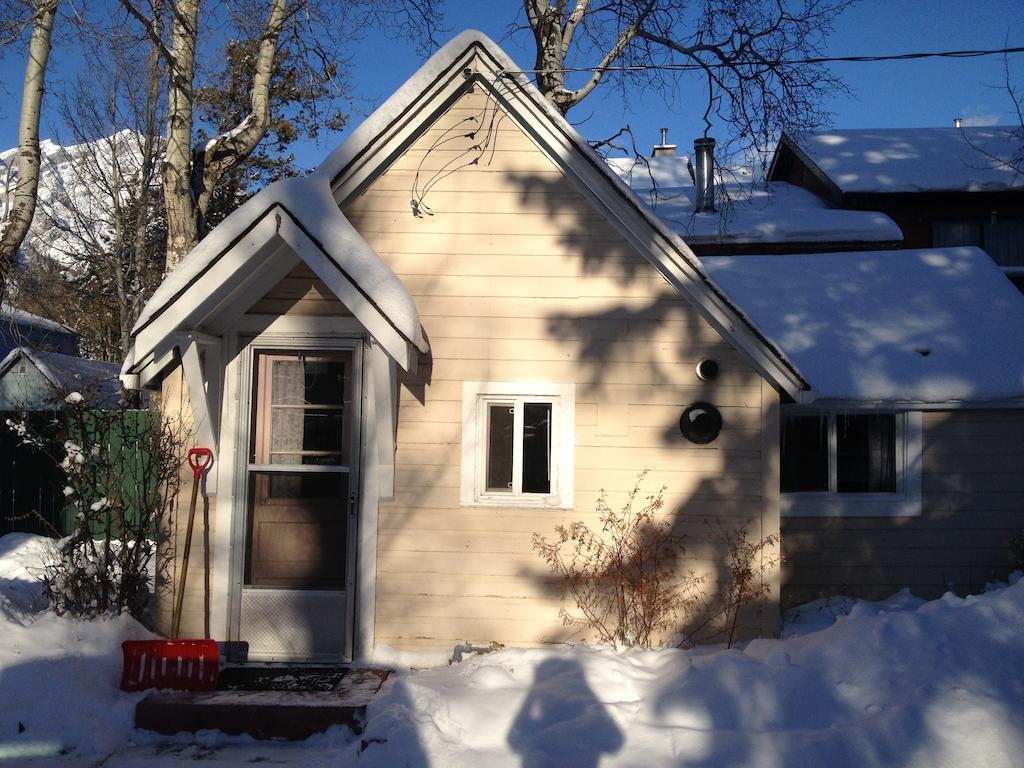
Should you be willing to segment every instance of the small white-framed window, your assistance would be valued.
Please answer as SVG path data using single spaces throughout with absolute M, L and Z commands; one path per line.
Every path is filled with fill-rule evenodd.
M 469 381 L 463 383 L 463 421 L 460 501 L 464 505 L 499 506 L 529 506 L 571 508 L 573 503 L 573 487 L 575 424 L 575 385 L 571 382 L 489 382 Z
M 792 516 L 915 516 L 921 515 L 921 413 L 916 411 L 896 412 L 859 410 L 839 411 L 817 410 L 795 407 L 783 409 L 780 454 L 780 481 L 782 514 Z

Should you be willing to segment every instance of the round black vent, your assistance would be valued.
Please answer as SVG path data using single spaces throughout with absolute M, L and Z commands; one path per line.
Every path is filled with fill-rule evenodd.
M 719 365 L 716 360 L 710 359 L 703 359 L 697 364 L 696 371 L 698 378 L 704 381 L 711 381 L 718 377 L 719 369 Z
M 715 440 L 720 433 L 723 423 L 722 417 L 717 407 L 705 402 L 697 402 L 685 409 L 680 419 L 680 430 L 686 439 L 696 444 L 708 444 Z

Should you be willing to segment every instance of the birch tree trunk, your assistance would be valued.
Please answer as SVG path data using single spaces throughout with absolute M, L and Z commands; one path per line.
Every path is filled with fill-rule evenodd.
M 191 193 L 191 149 L 194 97 L 194 78 L 199 6 L 198 0 L 178 0 L 172 14 L 171 44 L 168 53 L 170 73 L 167 138 L 163 177 L 168 232 L 167 241 L 167 271 L 172 270 L 198 241 L 198 230 Z
M 51 37 L 59 0 L 37 0 L 24 80 L 19 126 L 18 177 L 11 205 L 6 214 L 5 226 L 0 241 L 0 300 L 6 295 L 7 284 L 16 260 L 17 253 L 29 229 L 35 212 L 40 172 L 40 154 L 39 131 L 40 113 L 45 84 L 45 75 L 51 48 Z
M 205 218 L 214 189 L 222 176 L 243 161 L 254 150 L 269 128 L 271 119 L 270 88 L 275 57 L 286 14 L 287 0 L 271 0 L 267 19 L 258 49 L 255 73 L 250 93 L 250 111 L 236 126 L 194 149 L 191 145 L 195 92 L 193 87 L 199 0 L 178 0 L 174 19 L 169 53 L 172 78 L 169 96 L 168 143 L 164 171 L 164 187 L 168 226 L 167 271 L 173 269 L 198 242 L 206 230 Z

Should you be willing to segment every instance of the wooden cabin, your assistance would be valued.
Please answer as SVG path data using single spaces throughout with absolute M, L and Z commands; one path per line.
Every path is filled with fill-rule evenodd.
M 189 420 L 194 442 L 215 451 L 205 483 L 211 534 L 213 636 L 243 644 L 253 660 L 344 660 L 365 655 L 376 645 L 439 651 L 460 643 L 544 644 L 590 639 L 589 632 L 561 621 L 562 596 L 531 542 L 574 520 L 597 522 L 596 501 L 606 491 L 610 506 L 618 506 L 645 470 L 647 494 L 665 486 L 663 515 L 688 544 L 683 569 L 706 575 L 710 595 L 727 583 L 726 552 L 706 542 L 706 525 L 745 527 L 754 541 L 780 533 L 780 405 L 814 401 L 813 383 L 708 273 L 679 234 L 646 207 L 484 35 L 469 31 L 449 42 L 309 176 L 272 184 L 232 214 L 168 275 L 137 322 L 121 377 L 130 387 L 162 390 L 164 408 Z M 742 636 L 774 636 L 779 622 L 779 572 L 770 568 L 763 577 L 771 592 L 742 616 Z M 179 510 L 162 545 L 168 566 L 160 575 L 159 607 L 165 628 L 177 582 L 184 517 Z M 202 557 L 191 558 L 182 635 L 202 633 Z M 684 413 L 720 416 L 720 427 L 695 436 Z

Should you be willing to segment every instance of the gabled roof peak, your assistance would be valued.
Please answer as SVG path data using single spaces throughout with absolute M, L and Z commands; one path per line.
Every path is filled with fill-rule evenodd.
M 313 175 L 328 180 L 339 205 L 357 197 L 430 125 L 434 117 L 475 86 L 487 88 L 510 117 L 516 121 L 565 176 L 652 265 L 722 335 L 748 355 L 753 365 L 775 386 L 794 395 L 807 384 L 779 349 L 770 343 L 749 318 L 718 289 L 684 241 L 636 198 L 631 190 L 521 71 L 520 67 L 488 36 L 472 29 L 457 36 L 438 51 L 321 163 Z

